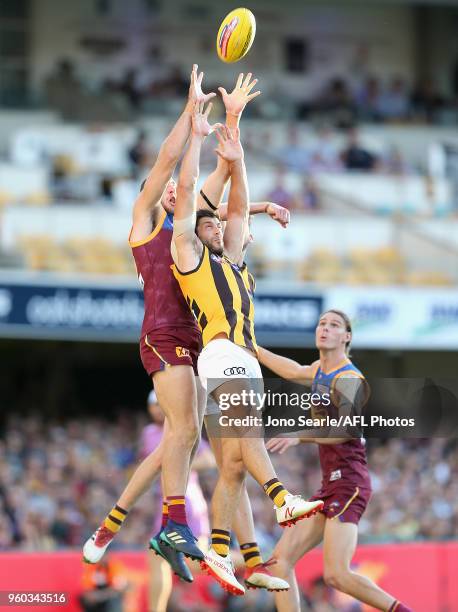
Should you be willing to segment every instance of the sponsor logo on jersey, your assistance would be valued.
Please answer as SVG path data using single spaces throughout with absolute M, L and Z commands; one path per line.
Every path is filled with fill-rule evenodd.
M 179 357 L 190 357 L 190 353 L 189 349 L 183 347 L 177 346 L 176 349 L 176 355 Z
M 340 470 L 336 470 L 331 473 L 329 481 L 332 482 L 341 479 L 342 475 L 341 474 L 341 470 L 339 469 Z
M 239 367 L 235 366 L 234 367 L 226 368 L 223 373 L 227 376 L 235 376 L 246 375 L 246 369 L 243 367 L 237 366 Z

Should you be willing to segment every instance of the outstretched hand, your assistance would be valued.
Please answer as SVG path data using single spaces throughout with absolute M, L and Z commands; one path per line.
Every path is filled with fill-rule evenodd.
M 207 119 L 212 108 L 212 103 L 209 103 L 205 109 L 205 101 L 197 101 L 194 106 L 192 117 L 192 133 L 197 136 L 206 137 L 215 130 L 223 127 L 222 124 L 218 123 L 211 125 Z
M 271 452 L 277 452 L 282 455 L 287 449 L 291 447 L 299 444 L 299 438 L 283 438 L 277 437 L 279 438 L 272 438 L 267 441 L 265 445 L 267 449 Z
M 244 74 L 240 73 L 233 91 L 229 93 L 222 87 L 217 88 L 221 94 L 227 113 L 238 116 L 242 113 L 247 103 L 262 93 L 260 91 L 250 93 L 259 80 L 256 79 L 252 80 L 252 73 L 248 73 L 244 80 Z
M 287 227 L 290 221 L 290 214 L 289 210 L 284 207 L 279 205 L 272 202 L 268 202 L 266 209 L 266 213 L 274 220 L 280 224 L 283 228 Z
M 205 94 L 202 91 L 202 83 L 204 72 L 200 72 L 198 75 L 198 65 L 194 63 L 190 77 L 190 84 L 188 97 L 188 101 L 192 103 L 199 102 L 207 102 L 211 99 L 216 96 L 216 93 L 212 92 Z
M 226 126 L 222 126 L 217 129 L 215 133 L 218 140 L 218 147 L 214 149 L 217 155 L 229 163 L 233 163 L 242 159 L 244 154 L 240 139 L 240 131 L 238 128 L 231 131 Z

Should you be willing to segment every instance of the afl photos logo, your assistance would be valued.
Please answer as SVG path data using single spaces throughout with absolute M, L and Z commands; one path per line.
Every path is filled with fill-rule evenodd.
M 240 367 L 234 366 L 235 367 L 226 368 L 224 371 L 224 375 L 229 376 L 246 376 L 246 370 L 244 367 Z

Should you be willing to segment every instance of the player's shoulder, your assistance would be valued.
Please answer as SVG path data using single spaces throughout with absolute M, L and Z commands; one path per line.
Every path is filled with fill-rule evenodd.
M 359 378 L 363 379 L 365 378 L 363 374 L 359 368 L 350 360 L 349 360 L 347 369 L 345 371 L 346 377 L 351 378 Z
M 320 367 L 320 360 L 318 359 L 308 366 L 311 368 L 312 375 L 315 376 L 317 372 Z

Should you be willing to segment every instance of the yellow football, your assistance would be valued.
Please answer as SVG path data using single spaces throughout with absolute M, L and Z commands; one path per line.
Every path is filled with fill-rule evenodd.
M 222 22 L 218 32 L 216 43 L 217 54 L 222 61 L 228 63 L 236 62 L 243 58 L 249 51 L 255 38 L 256 28 L 256 22 L 253 14 L 248 8 L 237 8 L 232 11 L 226 16 Z

